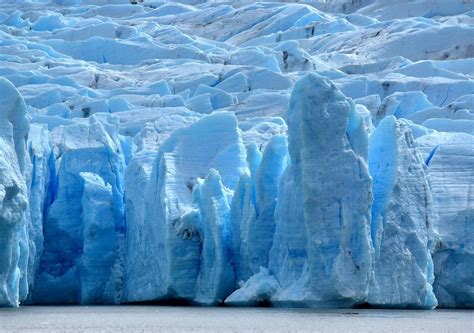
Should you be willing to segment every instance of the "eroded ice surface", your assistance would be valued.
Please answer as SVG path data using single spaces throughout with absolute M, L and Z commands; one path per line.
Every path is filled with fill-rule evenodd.
M 463 133 L 436 133 L 421 137 L 418 141 L 428 166 L 432 187 L 434 213 L 438 215 L 434 225 L 439 235 L 438 246 L 433 256 L 436 278 L 433 286 L 440 305 L 447 307 L 473 307 L 473 289 L 474 273 L 472 266 L 474 258 L 473 237 L 473 211 L 474 199 L 472 195 L 474 183 L 473 165 L 474 161 L 474 137 Z
M 372 269 L 372 250 L 370 238 L 370 208 L 372 204 L 372 183 L 367 166 L 367 133 L 360 123 L 355 122 L 357 112 L 351 100 L 345 97 L 328 79 L 309 73 L 296 84 L 291 97 L 288 115 L 290 163 L 280 180 L 278 196 L 279 200 L 276 215 L 277 223 L 269 265 L 280 283 L 282 290 L 274 296 L 276 303 L 299 303 L 318 306 L 349 306 L 364 301 L 367 295 L 368 280 Z
M 427 169 L 411 133 L 403 121 L 398 121 L 391 115 L 382 120 L 371 136 L 369 150 L 369 168 L 374 181 L 373 187 L 374 203 L 372 209 L 372 239 L 375 252 L 374 261 L 374 272 L 369 287 L 368 304 L 390 307 L 433 308 L 438 305 L 432 289 L 434 277 L 433 264 L 430 252 L 433 248 L 433 227 L 434 219 L 433 202 Z
M 29 125 L 26 116 L 26 106 L 23 99 L 15 87 L 8 80 L 0 78 L 0 102 L 2 106 L 0 114 L 0 250 L 0 305 L 16 306 L 27 297 L 28 289 L 27 279 L 29 250 L 27 229 L 28 225 L 27 216 L 28 198 L 25 172 L 26 141 Z
M 45 304 L 112 303 L 177 300 L 202 304 L 256 305 L 261 304 L 334 307 L 368 303 L 374 306 L 430 308 L 474 306 L 473 194 L 474 76 L 473 46 L 474 3 L 468 1 L 348 0 L 300 2 L 273 2 L 114 0 L 3 0 L 0 5 L 0 306 L 16 306 L 21 302 Z

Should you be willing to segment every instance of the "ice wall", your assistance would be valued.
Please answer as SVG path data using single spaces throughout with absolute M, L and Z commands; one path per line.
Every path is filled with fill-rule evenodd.
M 99 117 L 93 116 L 86 122 L 63 127 L 59 150 L 60 157 L 54 201 L 49 208 L 44 225 L 44 250 L 35 285 L 33 303 L 70 304 L 96 302 L 104 295 L 88 295 L 86 291 L 82 292 L 81 281 L 100 276 L 97 271 L 82 268 L 82 262 L 87 261 L 91 250 L 97 247 L 94 251 L 104 256 L 119 256 L 120 249 L 118 240 L 111 245 L 104 241 L 123 237 L 124 229 L 124 211 L 123 178 L 125 163 L 118 134 L 117 118 L 112 117 Z M 108 210 L 102 207 L 100 202 L 106 200 L 100 197 L 100 181 L 90 182 L 91 177 L 83 177 L 84 173 L 93 173 L 110 186 L 112 207 Z M 94 224 L 98 224 L 97 229 L 108 235 L 92 236 L 85 230 L 92 228 Z M 89 193 L 93 185 L 98 183 L 97 194 Z M 89 201 L 98 201 L 96 205 Z M 108 227 L 111 222 L 114 227 Z M 96 200 L 93 195 L 99 196 Z M 99 266 L 104 264 L 94 263 Z
M 433 264 L 430 251 L 434 249 L 433 228 L 433 203 L 427 170 L 410 130 L 403 121 L 397 121 L 394 116 L 388 116 L 382 120 L 370 138 L 369 155 L 369 167 L 373 180 L 374 203 L 372 209 L 372 239 L 375 251 L 375 265 L 369 289 L 368 300 L 369 304 L 382 307 L 411 308 L 434 308 L 437 304 L 432 285 L 434 279 Z
M 54 194 L 56 178 L 55 158 L 53 152 L 50 137 L 50 133 L 43 125 L 31 124 L 28 139 L 27 146 L 31 161 L 31 181 L 29 185 L 29 223 L 28 227 L 29 245 L 29 255 L 28 274 L 29 290 L 33 291 L 36 274 L 39 267 L 43 251 L 44 245 L 43 225 L 46 211 L 54 198 Z M 29 298 L 30 300 L 32 295 L 30 292 Z
M 29 123 L 26 117 L 26 105 L 18 90 L 6 79 L 0 77 L 0 306 L 16 306 L 27 297 L 28 289 L 28 237 L 27 226 L 28 193 L 26 183 L 25 172 L 27 160 L 26 153 L 26 143 L 29 127 Z
M 367 134 L 360 121 L 355 123 L 356 117 L 350 116 L 356 113 L 353 103 L 340 92 L 329 79 L 311 73 L 304 76 L 294 87 L 287 116 L 290 163 L 280 180 L 278 192 L 277 221 L 273 245 L 270 254 L 270 269 L 275 275 L 282 289 L 274 298 L 276 303 L 332 307 L 337 306 L 348 306 L 364 302 L 367 296 L 373 253 L 370 236 L 370 210 L 372 203 L 372 183 L 367 166 Z
M 230 219 L 230 228 L 232 236 L 230 240 L 232 261 L 236 286 L 238 286 L 239 282 L 248 279 L 251 275 L 246 254 L 248 234 L 248 227 L 256 217 L 256 213 L 257 207 L 255 191 L 255 182 L 254 177 L 262 158 L 262 154 L 255 143 L 247 145 L 247 168 L 240 178 L 233 195 L 231 204 Z
M 196 270 L 200 262 L 201 254 L 200 246 L 197 242 L 197 237 L 202 240 L 203 251 L 210 251 L 208 247 L 221 246 L 210 238 L 218 236 L 209 234 L 213 229 L 207 224 L 212 222 L 205 214 L 215 214 L 210 211 L 203 215 L 203 211 L 193 213 L 194 209 L 202 207 L 196 204 L 192 191 L 200 179 L 205 179 L 210 169 L 214 169 L 219 172 L 222 185 L 233 190 L 245 168 L 245 151 L 234 113 L 216 112 L 199 120 L 190 126 L 176 130 L 161 146 L 154 162 L 146 188 L 146 201 L 144 209 L 144 222 L 139 226 L 129 225 L 129 229 L 134 227 L 139 233 L 133 242 L 127 244 L 133 248 L 146 244 L 149 250 L 147 255 L 125 260 L 132 264 L 128 269 L 131 274 L 140 275 L 140 280 L 132 281 L 127 277 L 128 282 L 124 291 L 126 301 L 138 301 L 157 300 L 165 298 L 181 298 L 192 300 L 198 295 L 199 288 L 196 284 Z M 203 303 L 211 302 L 212 298 L 203 297 Z M 183 244 L 183 237 L 189 240 Z M 208 222 L 200 222 L 201 217 Z M 183 250 L 189 246 L 188 252 Z
M 82 206 L 82 253 L 79 264 L 78 270 L 80 273 L 79 287 L 80 293 L 80 302 L 84 304 L 96 304 L 119 303 L 121 290 L 120 281 L 120 273 L 113 275 L 113 266 L 117 260 L 119 254 L 117 250 L 119 241 L 115 231 L 116 227 L 114 219 L 114 203 L 112 190 L 112 186 L 108 184 L 98 175 L 91 172 L 80 172 L 79 175 L 83 181 L 83 193 L 81 202 Z
M 282 135 L 276 135 L 270 139 L 262 155 L 255 145 L 249 145 L 247 156 L 250 174 L 244 174 L 241 178 L 233 197 L 231 213 L 232 239 L 233 245 L 233 261 L 236 274 L 236 283 L 245 281 L 253 275 L 258 273 L 261 267 L 268 268 L 269 253 L 273 243 L 273 237 L 275 229 L 275 221 L 274 216 L 277 199 L 278 181 L 287 165 L 288 155 L 287 138 Z
M 230 209 L 225 189 L 221 181 L 219 174 L 215 169 L 211 169 L 206 179 L 199 188 L 200 196 L 198 201 L 201 217 L 202 235 L 203 233 L 202 250 L 200 268 L 197 284 L 197 290 L 196 301 L 202 304 L 213 304 L 222 303 L 227 296 L 233 291 L 234 283 L 234 273 L 231 264 L 230 252 L 228 246 L 230 236 L 228 223 L 229 219 Z
M 133 156 L 126 169 L 124 177 L 125 192 L 126 220 L 125 261 L 124 274 L 124 283 L 123 296 L 125 300 L 130 299 L 130 294 L 134 293 L 136 289 L 134 285 L 139 284 L 143 286 L 147 286 L 146 276 L 143 275 L 149 268 L 144 260 L 138 258 L 147 258 L 149 253 L 149 246 L 139 246 L 139 244 L 149 244 L 149 240 L 150 234 L 146 232 L 145 219 L 145 205 L 146 201 L 143 194 L 148 182 L 156 155 L 156 151 L 147 150 L 143 150 Z
M 437 246 L 433 256 L 435 279 L 433 287 L 440 306 L 450 308 L 472 308 L 474 304 L 474 199 L 473 193 L 474 185 L 474 136 L 462 133 L 434 133 L 418 138 L 419 145 L 428 166 L 432 186 L 433 200 L 433 211 L 436 215 L 434 225 L 439 235 Z

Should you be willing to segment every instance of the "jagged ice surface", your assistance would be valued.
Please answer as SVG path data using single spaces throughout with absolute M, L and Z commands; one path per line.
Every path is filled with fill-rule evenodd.
M 91 304 L 166 301 L 204 304 L 340 307 L 362 305 L 399 308 L 474 307 L 474 211 L 473 194 L 474 76 L 473 45 L 474 3 L 460 0 L 447 1 L 367 0 L 240 2 L 221 0 L 164 1 L 142 0 L 4 0 L 0 4 L 0 306 L 17 306 L 21 303 L 46 304 Z

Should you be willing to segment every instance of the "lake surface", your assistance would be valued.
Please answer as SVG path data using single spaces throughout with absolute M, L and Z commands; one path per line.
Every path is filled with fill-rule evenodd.
M 466 310 L 438 310 L 432 311 L 353 309 L 329 310 L 268 308 L 188 307 L 166 306 L 143 306 L 24 306 L 18 309 L 0 309 L 0 332 L 33 332 L 37 331 L 48 332 L 90 332 L 133 332 L 152 331 L 175 332 L 191 331 L 198 332 L 241 332 L 258 332 L 262 331 L 275 332 L 315 332 L 319 331 L 330 332 L 398 332 L 402 331 L 419 332 L 474 332 L 474 311 Z

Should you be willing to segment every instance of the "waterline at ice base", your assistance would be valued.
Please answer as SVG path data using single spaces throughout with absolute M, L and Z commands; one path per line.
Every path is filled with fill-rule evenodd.
M 474 3 L 456 0 L 447 5 L 441 1 L 376 0 L 297 3 L 276 2 L 184 1 L 21 0 L 0 1 L 0 307 L 17 307 L 23 305 L 170 304 L 331 308 L 364 307 L 398 309 L 474 308 L 474 55 L 473 47 Z

